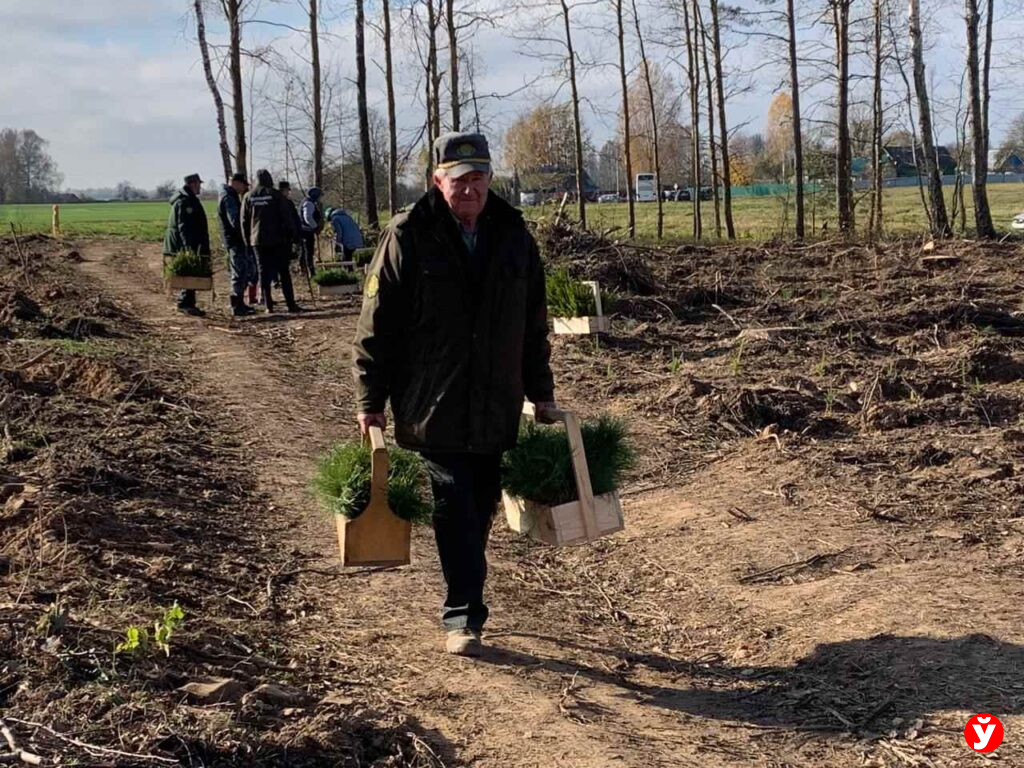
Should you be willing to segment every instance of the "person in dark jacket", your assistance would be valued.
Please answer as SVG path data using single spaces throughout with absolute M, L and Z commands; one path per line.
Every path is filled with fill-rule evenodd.
M 447 589 L 442 616 L 448 653 L 476 657 L 482 650 L 480 634 L 489 612 L 482 598 L 486 573 L 486 543 L 500 494 L 500 456 L 516 443 L 524 396 L 537 405 L 538 418 L 555 407 L 548 335 L 544 272 L 535 242 L 517 209 L 490 191 L 490 157 L 486 138 L 480 134 L 458 133 L 440 136 L 434 144 L 435 185 L 410 211 L 393 217 L 371 262 L 353 351 L 359 426 L 364 435 L 371 426 L 386 426 L 385 403 L 390 400 L 398 444 L 421 453 L 432 480 L 435 505 L 434 532 Z
M 323 212 L 320 205 L 321 189 L 317 187 L 311 187 L 301 204 L 300 209 L 301 232 L 302 240 L 301 265 L 308 275 L 312 276 L 315 266 L 315 258 L 316 240 L 323 227 L 324 221 Z
M 296 238 L 296 229 L 294 207 L 278 190 L 274 189 L 272 176 L 265 168 L 257 171 L 257 188 L 246 195 L 242 205 L 242 231 L 246 244 L 253 248 L 257 259 L 263 299 L 267 312 L 273 312 L 272 288 L 275 277 L 279 280 L 289 312 L 299 312 L 303 310 L 295 301 L 289 266 L 292 245 Z
M 235 173 L 232 177 L 230 184 L 223 187 L 218 206 L 218 214 L 224 246 L 228 254 L 231 276 L 231 287 L 230 302 L 233 316 L 244 316 L 255 311 L 245 303 L 245 294 L 246 286 L 257 281 L 257 269 L 251 253 L 244 239 L 241 226 L 241 196 L 249 190 L 247 178 L 244 173 Z
M 211 253 L 207 218 L 199 196 L 203 182 L 198 174 L 190 174 L 184 178 L 185 186 L 170 199 L 171 209 L 168 220 L 163 249 L 164 256 L 172 257 L 186 250 L 208 258 Z M 206 314 L 196 306 L 196 292 L 192 290 L 183 290 L 178 293 L 177 306 L 180 311 L 197 316 Z
M 291 186 L 289 181 L 281 180 L 278 185 L 278 189 L 282 195 L 287 201 L 293 214 L 293 219 L 295 236 L 293 254 L 298 250 L 298 247 L 301 243 L 302 228 L 300 215 L 297 204 L 291 198 Z

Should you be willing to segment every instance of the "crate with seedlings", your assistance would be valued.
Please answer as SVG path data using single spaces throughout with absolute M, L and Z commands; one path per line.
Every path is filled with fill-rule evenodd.
M 360 279 L 358 273 L 342 268 L 332 268 L 318 270 L 311 279 L 318 287 L 318 292 L 321 297 L 344 295 L 358 292 L 360 287 Z
M 381 429 L 372 426 L 368 442 L 339 444 L 321 459 L 313 483 L 314 491 L 325 508 L 335 516 L 342 562 L 344 566 L 403 565 L 410 562 L 411 524 L 429 521 L 433 509 L 429 497 L 429 481 L 421 459 L 412 452 L 396 449 L 389 454 Z
M 527 534 L 540 541 L 558 546 L 584 543 L 621 530 L 625 527 L 617 490 L 624 474 L 634 464 L 634 453 L 629 443 L 624 422 L 607 416 L 582 423 L 573 411 L 548 411 L 549 416 L 563 423 L 564 428 L 541 426 L 525 419 L 518 444 L 503 460 L 503 496 L 507 522 L 513 530 Z
M 376 251 L 376 249 L 371 247 L 356 249 L 353 253 L 353 260 L 354 266 L 357 270 L 367 273 Z
M 603 294 L 598 283 L 594 281 L 577 281 L 570 276 L 567 270 L 561 269 L 547 276 L 547 297 L 548 309 L 553 319 L 554 333 L 559 334 L 583 335 L 608 332 L 610 328 L 610 318 L 603 313 L 610 309 L 613 299 L 609 294 Z
M 202 256 L 192 251 L 187 250 L 165 258 L 163 270 L 165 283 L 168 291 L 177 290 L 190 290 L 213 291 L 213 282 L 211 261 L 209 256 Z

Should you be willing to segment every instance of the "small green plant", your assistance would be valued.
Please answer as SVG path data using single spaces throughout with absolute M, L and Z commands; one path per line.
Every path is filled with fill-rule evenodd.
M 312 281 L 318 285 L 326 287 L 330 286 L 349 285 L 354 285 L 359 283 L 359 276 L 354 272 L 345 269 L 335 268 L 318 270 L 312 277 Z
M 746 343 L 746 338 L 741 338 L 738 343 L 732 356 L 730 366 L 734 376 L 739 376 L 742 370 L 742 359 Z
M 783 287 L 780 291 L 779 295 L 782 300 L 787 302 L 791 301 L 794 295 L 794 290 L 790 287 Z
M 147 652 L 153 646 L 170 656 L 170 641 L 173 634 L 184 619 L 185 614 L 182 608 L 175 602 L 171 607 L 165 610 L 161 618 L 155 621 L 152 635 L 147 628 L 131 625 L 126 629 L 125 640 L 115 647 L 115 653 L 124 653 L 135 654 Z
M 828 358 L 824 350 L 823 350 L 820 358 L 814 369 L 814 373 L 819 377 L 823 377 L 826 373 L 828 362 Z
M 592 288 L 572 278 L 566 269 L 559 269 L 548 275 L 546 281 L 547 302 L 549 311 L 554 317 L 566 318 L 577 317 L 591 317 L 597 315 L 597 308 Z M 601 291 L 602 310 L 604 314 L 610 313 L 617 299 L 612 293 Z
M 671 357 L 668 368 L 670 373 L 677 374 L 681 370 L 684 358 L 681 353 L 677 354 L 676 350 L 673 348 L 671 353 Z
M 825 405 L 826 403 L 825 416 L 832 416 L 833 414 L 834 403 L 837 395 L 837 390 L 831 387 L 824 393 Z
M 178 277 L 210 277 L 212 273 L 210 258 L 206 256 L 202 256 L 189 249 L 176 254 L 164 264 L 164 274 L 165 278 Z
M 517 446 L 506 454 L 503 461 L 503 488 L 513 496 L 552 506 L 570 502 L 577 498 L 576 483 L 568 441 L 564 429 L 527 422 L 521 429 Z M 598 496 L 617 490 L 624 475 L 635 463 L 635 455 L 629 442 L 625 422 L 609 416 L 604 416 L 596 420 L 583 422 L 581 430 L 593 493 Z
M 372 248 L 359 248 L 354 251 L 353 256 L 353 261 L 357 267 L 367 266 L 372 262 L 376 249 Z
M 323 505 L 329 512 L 353 519 L 363 512 L 369 504 L 371 485 L 371 448 L 361 443 L 350 442 L 337 445 L 320 460 L 313 482 L 313 489 Z M 417 523 L 429 522 L 433 508 L 427 497 L 428 478 L 422 461 L 416 453 L 394 448 L 389 450 L 388 502 L 391 509 L 398 517 Z

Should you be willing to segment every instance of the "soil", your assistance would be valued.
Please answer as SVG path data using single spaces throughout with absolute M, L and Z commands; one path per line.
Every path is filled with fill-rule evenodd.
M 1024 587 L 1024 382 L 1024 304 L 1017 246 L 951 242 L 925 254 L 915 242 L 860 247 L 841 243 L 664 249 L 626 247 L 607 238 L 558 226 L 537 233 L 551 258 L 619 293 L 611 334 L 597 338 L 555 337 L 553 358 L 560 402 L 589 416 L 606 411 L 629 419 L 640 460 L 623 491 L 626 531 L 580 548 L 550 549 L 497 526 L 492 548 L 486 656 L 477 662 L 444 656 L 438 618 L 442 582 L 429 529 L 416 529 L 411 567 L 344 571 L 338 566 L 333 521 L 317 508 L 308 487 L 316 458 L 335 441 L 355 437 L 348 357 L 359 297 L 319 300 L 309 314 L 228 318 L 223 274 L 207 318 L 180 316 L 161 289 L 159 248 L 131 243 L 23 241 L 24 261 L 10 241 L 0 241 L 0 522 L 0 711 L 17 747 L 63 765 L 384 766 L 955 766 L 975 763 L 962 732 L 971 714 L 992 712 L 1005 724 L 1002 765 L 1024 765 Z M 151 627 L 175 601 L 186 613 L 168 648 L 113 652 L 130 625 Z M 211 676 L 236 682 L 223 702 L 182 689 Z

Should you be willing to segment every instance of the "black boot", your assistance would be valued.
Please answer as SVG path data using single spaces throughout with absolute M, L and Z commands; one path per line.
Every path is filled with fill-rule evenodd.
M 236 317 L 248 316 L 256 312 L 252 308 L 246 305 L 242 296 L 231 296 L 230 298 L 232 310 L 232 315 Z

